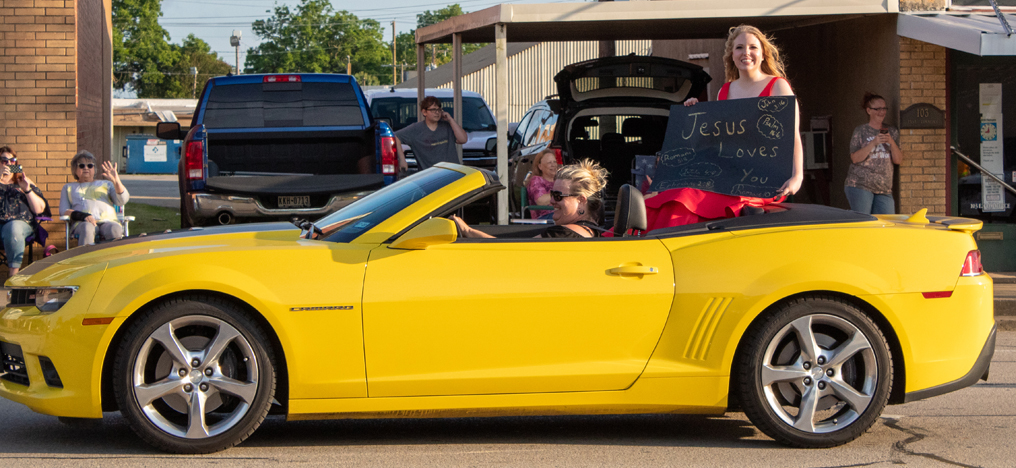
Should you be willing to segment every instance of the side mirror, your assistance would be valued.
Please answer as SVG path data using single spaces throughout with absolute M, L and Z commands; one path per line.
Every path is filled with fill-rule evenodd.
M 418 225 L 402 236 L 397 239 L 390 248 L 412 250 L 424 250 L 431 246 L 447 244 L 454 242 L 458 236 L 458 231 L 454 222 L 446 218 L 431 218 Z
M 496 151 L 497 143 L 497 139 L 496 137 L 492 137 L 487 140 L 485 146 L 485 151 L 488 153 L 492 153 Z
M 156 128 L 156 134 L 160 139 L 175 140 L 183 139 L 186 135 L 182 134 L 179 122 L 158 122 Z

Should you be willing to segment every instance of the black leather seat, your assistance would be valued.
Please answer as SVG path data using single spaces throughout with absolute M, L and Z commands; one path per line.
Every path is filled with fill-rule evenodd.
M 647 219 L 644 199 L 640 191 L 628 184 L 623 184 L 618 191 L 617 202 L 614 215 L 614 235 L 618 237 L 629 237 L 633 235 L 628 233 L 629 230 L 638 231 L 645 231 L 647 227 Z

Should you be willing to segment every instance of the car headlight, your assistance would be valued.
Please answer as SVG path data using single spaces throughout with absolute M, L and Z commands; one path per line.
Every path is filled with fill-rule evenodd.
M 69 301 L 78 288 L 73 287 L 40 288 L 36 290 L 35 299 L 35 304 L 39 311 L 45 313 L 52 313 L 57 311 L 65 304 Z

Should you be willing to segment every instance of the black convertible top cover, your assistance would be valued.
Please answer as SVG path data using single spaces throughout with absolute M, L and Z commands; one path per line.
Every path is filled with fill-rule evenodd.
M 729 231 L 790 226 L 863 222 L 877 220 L 874 216 L 822 205 L 783 203 L 765 206 L 765 214 L 745 215 L 734 218 L 692 224 L 655 230 L 648 233 L 647 237 L 671 237 L 701 234 L 706 232 Z

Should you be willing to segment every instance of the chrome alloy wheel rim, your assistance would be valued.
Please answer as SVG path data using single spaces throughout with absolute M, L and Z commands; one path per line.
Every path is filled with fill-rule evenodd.
M 837 316 L 817 314 L 796 319 L 778 332 L 765 350 L 761 378 L 761 383 L 767 403 L 772 411 L 787 424 L 798 430 L 809 433 L 830 433 L 844 428 L 855 422 L 870 404 L 878 383 L 878 366 L 871 343 L 856 326 Z
M 210 316 L 185 316 L 173 320 L 161 326 L 148 337 L 140 349 L 132 373 L 132 385 L 135 399 L 150 422 L 169 434 L 186 439 L 201 439 L 219 435 L 234 426 L 249 410 L 257 392 L 258 372 L 257 358 L 251 345 L 241 333 L 226 322 Z

